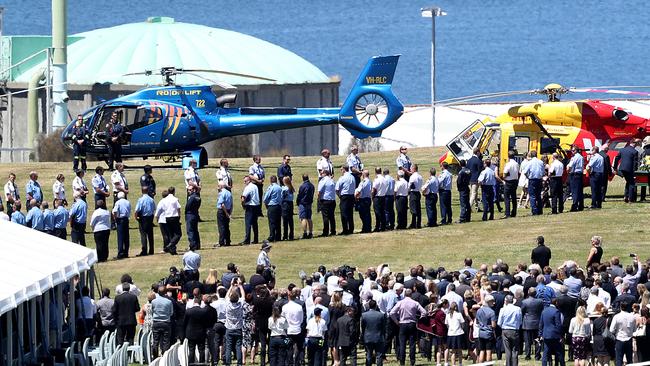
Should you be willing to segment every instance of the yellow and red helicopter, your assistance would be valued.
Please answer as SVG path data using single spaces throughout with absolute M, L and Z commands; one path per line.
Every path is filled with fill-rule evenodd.
M 642 139 L 650 134 L 650 119 L 636 115 L 612 102 L 591 99 L 572 101 L 560 101 L 559 96 L 571 92 L 600 93 L 610 93 L 628 96 L 650 96 L 650 93 L 602 88 L 565 88 L 558 84 L 550 84 L 542 89 L 526 91 L 488 94 L 465 98 L 458 98 L 447 105 L 495 96 L 522 94 L 526 93 L 547 95 L 549 100 L 512 106 L 504 114 L 475 121 L 447 144 L 449 151 L 439 159 L 440 163 L 447 162 L 455 169 L 461 159 L 467 160 L 473 155 L 473 151 L 478 148 L 484 156 L 498 157 L 499 174 L 503 172 L 503 168 L 508 160 L 508 150 L 516 151 L 516 161 L 521 162 L 528 151 L 537 151 L 538 155 L 551 154 L 557 151 L 562 158 L 567 158 L 572 145 L 576 146 L 585 158 L 594 146 L 609 145 L 608 154 L 613 162 L 619 150 L 633 139 Z

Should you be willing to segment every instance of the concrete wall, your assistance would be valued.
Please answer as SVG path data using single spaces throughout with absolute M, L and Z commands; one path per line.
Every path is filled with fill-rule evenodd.
M 280 85 L 259 85 L 239 87 L 237 106 L 331 107 L 338 105 L 339 95 L 338 96 L 339 81 L 327 83 Z M 266 155 L 276 155 L 280 153 L 287 153 L 295 155 L 318 155 L 324 146 L 337 152 L 339 135 L 338 126 L 334 125 L 268 132 L 256 135 L 252 138 L 251 152 Z M 2 150 L 0 154 L 0 162 L 4 163 L 29 161 L 31 150 L 21 150 L 30 146 L 27 142 L 27 93 L 20 93 L 11 96 L 6 110 L 1 112 Z M 69 95 L 68 110 L 71 116 L 81 113 L 92 106 L 111 99 L 128 94 L 141 88 L 143 86 L 123 85 L 96 84 L 92 85 L 69 85 Z M 39 101 L 40 133 L 52 132 L 52 126 L 47 124 L 46 92 L 41 91 Z M 26 83 L 8 83 L 7 92 L 17 92 L 28 88 Z M 205 145 L 209 153 L 214 150 L 211 146 L 219 142 L 213 142 Z

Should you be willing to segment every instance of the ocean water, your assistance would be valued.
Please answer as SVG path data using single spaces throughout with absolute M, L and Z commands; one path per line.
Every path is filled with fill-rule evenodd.
M 650 85 L 648 66 L 650 58 L 650 6 L 645 1 L 502 0 L 426 1 L 418 0 L 381 1 L 293 0 L 205 1 L 129 0 L 68 0 L 68 30 L 70 34 L 124 23 L 144 21 L 148 16 L 168 16 L 183 22 L 190 22 L 242 32 L 274 43 L 293 51 L 316 65 L 327 74 L 341 76 L 341 98 L 345 96 L 368 57 L 383 54 L 402 54 L 394 82 L 395 92 L 405 104 L 429 103 L 430 98 L 430 61 L 431 19 L 421 17 L 419 8 L 434 5 L 442 7 L 449 15 L 436 19 L 436 96 L 438 100 L 482 93 L 531 89 L 555 82 L 568 86 Z M 5 8 L 4 34 L 51 34 L 51 2 L 47 0 L 0 1 Z

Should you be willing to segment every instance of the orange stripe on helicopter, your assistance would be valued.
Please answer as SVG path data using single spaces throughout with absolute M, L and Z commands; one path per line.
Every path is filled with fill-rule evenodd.
M 179 108 L 181 107 L 174 107 L 175 113 L 177 115 L 175 118 L 175 124 L 173 129 L 171 133 L 171 135 L 174 135 L 178 127 L 179 127 L 182 113 L 182 110 Z
M 166 134 L 172 126 L 173 122 L 173 116 L 171 110 L 167 104 L 163 104 L 165 109 L 165 115 L 167 116 L 168 122 L 163 132 L 163 134 Z

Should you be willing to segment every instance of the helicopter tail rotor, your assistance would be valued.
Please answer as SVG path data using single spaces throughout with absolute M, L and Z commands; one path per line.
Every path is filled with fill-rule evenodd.
M 382 131 L 394 123 L 403 113 L 403 106 L 393 93 L 391 86 L 399 55 L 394 56 L 374 57 L 369 60 L 353 87 L 342 107 L 339 115 L 340 123 L 356 138 L 379 137 Z

